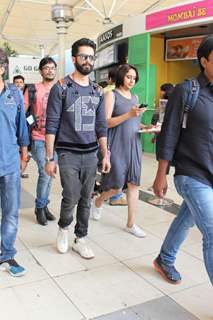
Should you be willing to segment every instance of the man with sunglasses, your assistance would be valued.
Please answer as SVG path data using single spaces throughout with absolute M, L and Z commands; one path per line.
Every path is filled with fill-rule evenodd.
M 42 78 L 41 82 L 35 84 L 34 90 L 33 105 L 29 106 L 29 94 L 33 94 L 33 91 L 29 89 L 26 90 L 24 97 L 25 106 L 25 110 L 27 113 L 27 108 L 30 107 L 31 109 L 31 115 L 34 119 L 34 123 L 31 132 L 31 137 L 32 141 L 31 146 L 31 151 L 33 159 L 36 161 L 38 169 L 38 177 L 36 193 L 35 208 L 35 213 L 38 224 L 44 226 L 48 224 L 48 220 L 51 221 L 55 220 L 54 216 L 49 210 L 47 206 L 49 202 L 49 196 L 52 182 L 52 178 L 46 174 L 45 169 L 45 134 L 46 114 L 46 110 L 49 93 L 53 85 L 56 74 L 56 70 L 57 64 L 52 58 L 47 56 L 42 59 L 39 64 L 39 71 Z
M 14 258 L 16 254 L 15 244 L 18 226 L 18 221 L 20 201 L 20 169 L 25 170 L 28 160 L 28 156 L 27 147 L 29 143 L 28 134 L 24 110 L 23 96 L 20 91 L 15 86 L 6 84 L 4 80 L 8 67 L 8 58 L 4 51 L 0 48 L 0 132 L 0 186 L 1 208 L 1 227 L 0 236 L 1 240 L 0 249 L 0 270 L 7 270 L 13 277 L 23 276 L 26 272 L 25 268 L 19 265 Z
M 75 238 L 72 249 L 85 259 L 95 258 L 92 250 L 86 243 L 85 238 L 87 234 L 91 203 L 91 196 L 93 189 L 95 180 L 97 164 L 97 155 L 98 143 L 103 156 L 102 165 L 102 169 L 106 174 L 110 169 L 110 163 L 107 150 L 107 129 L 105 116 L 103 96 L 102 92 L 98 86 L 89 80 L 89 75 L 93 69 L 95 58 L 95 52 L 96 46 L 94 42 L 89 39 L 84 38 L 75 42 L 72 46 L 72 59 L 75 66 L 75 71 L 53 86 L 50 92 L 47 109 L 46 136 L 46 172 L 51 176 L 55 176 L 56 166 L 53 155 L 54 149 L 54 143 L 58 156 L 58 162 L 60 171 L 61 183 L 63 188 L 57 242 L 57 248 L 60 253 L 64 253 L 68 251 L 68 228 L 73 219 L 73 209 L 77 205 L 76 215 Z

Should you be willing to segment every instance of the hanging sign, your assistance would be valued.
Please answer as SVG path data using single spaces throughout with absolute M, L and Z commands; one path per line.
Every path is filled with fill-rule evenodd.
M 121 37 L 123 36 L 123 25 L 119 25 L 105 32 L 98 37 L 98 46 L 100 46 L 108 42 Z

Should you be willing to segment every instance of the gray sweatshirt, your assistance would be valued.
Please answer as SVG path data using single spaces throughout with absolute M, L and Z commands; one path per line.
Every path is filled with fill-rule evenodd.
M 104 106 L 104 100 L 102 92 L 97 86 L 97 85 L 91 82 L 88 86 L 82 86 L 73 81 L 68 75 L 64 79 L 65 85 L 62 87 L 60 83 L 56 83 L 52 88 L 49 95 L 47 107 L 46 134 L 52 134 L 56 135 L 56 143 L 55 145 L 56 149 L 67 149 L 74 152 L 90 152 L 96 150 L 98 146 L 97 139 L 107 136 L 107 127 Z

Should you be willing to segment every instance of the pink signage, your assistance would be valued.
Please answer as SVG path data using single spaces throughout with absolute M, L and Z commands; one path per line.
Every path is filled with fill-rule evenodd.
M 185 5 L 164 10 L 154 13 L 150 14 L 146 16 L 146 30 L 154 29 L 179 23 L 194 20 L 201 19 L 213 16 L 213 0 L 202 0 L 204 1 L 200 1 Z

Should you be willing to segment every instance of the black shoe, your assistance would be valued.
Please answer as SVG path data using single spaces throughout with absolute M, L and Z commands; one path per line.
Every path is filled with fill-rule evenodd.
M 180 273 L 176 270 L 174 266 L 168 266 L 162 262 L 160 255 L 153 261 L 154 268 L 164 279 L 170 283 L 175 284 L 179 284 L 181 281 L 181 277 Z
M 56 218 L 49 210 L 47 206 L 45 208 L 44 206 L 45 213 L 47 220 L 52 221 L 56 220 Z
M 35 213 L 37 220 L 37 221 L 39 224 L 44 226 L 48 224 L 46 215 L 45 208 L 35 208 Z
M 21 176 L 21 178 L 29 178 L 29 174 L 25 173 L 22 173 Z

